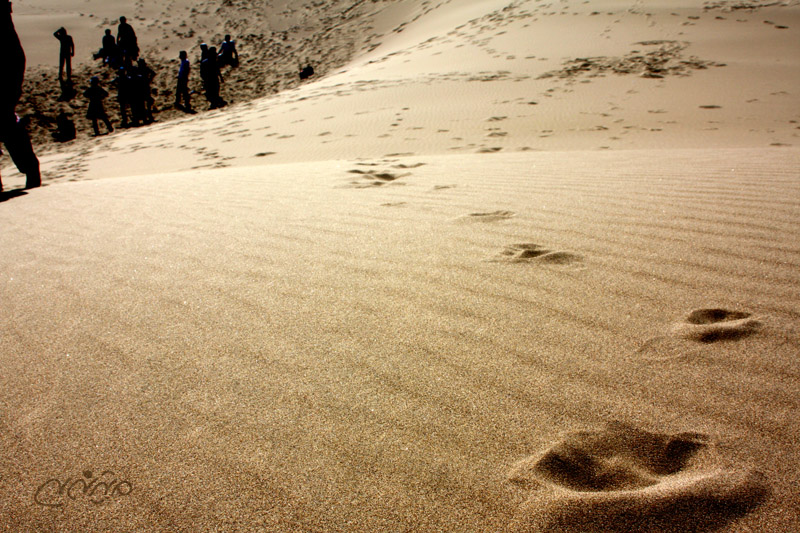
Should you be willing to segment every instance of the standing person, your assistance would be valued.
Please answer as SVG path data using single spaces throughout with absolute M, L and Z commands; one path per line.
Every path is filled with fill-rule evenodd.
M 218 57 L 220 67 L 227 65 L 235 67 L 238 66 L 239 62 L 238 52 L 236 49 L 235 41 L 231 39 L 231 35 L 226 35 L 220 46 L 220 53 Z
M 201 76 L 203 80 L 206 97 L 210 105 L 210 109 L 216 109 L 224 106 L 228 104 L 220 97 L 220 83 L 225 81 L 216 62 L 217 56 L 216 47 L 209 47 L 207 57 L 201 62 Z
M 20 123 L 15 113 L 15 108 L 21 96 L 24 76 L 26 59 L 11 17 L 12 9 L 10 0 L 0 0 L 0 48 L 3 52 L 0 56 L 0 70 L 3 74 L 3 80 L 0 84 L 0 141 L 4 143 L 12 159 L 20 172 L 26 175 L 26 188 L 40 187 L 41 183 L 38 159 L 33 151 L 28 133 Z M 3 185 L 0 181 L 0 192 Z
M 138 56 L 139 51 L 137 38 L 134 30 L 131 25 L 127 23 L 126 17 L 122 16 L 119 19 L 117 38 L 117 44 L 120 49 L 125 66 L 131 66 L 133 60 L 139 57 Z
M 117 92 L 117 101 L 119 105 L 119 111 L 121 122 L 120 127 L 125 128 L 129 126 L 128 119 L 128 110 L 131 109 L 132 121 L 134 126 L 138 126 L 138 120 L 132 105 L 132 81 L 130 76 L 124 66 L 118 68 L 118 74 L 112 83 L 116 86 Z
M 186 51 L 181 51 L 179 54 L 180 63 L 177 80 L 176 99 L 174 107 L 181 108 L 181 100 L 183 100 L 183 109 L 188 112 L 192 111 L 189 91 L 188 86 L 189 77 L 191 69 L 191 65 Z
M 104 99 L 108 96 L 108 92 L 103 89 L 100 85 L 99 77 L 95 76 L 91 78 L 89 89 L 84 92 L 84 96 L 89 100 L 89 104 L 87 114 L 87 118 L 91 119 L 95 136 L 99 136 L 98 120 L 102 120 L 107 128 L 107 133 L 112 133 L 114 130 L 104 107 Z
M 135 69 L 135 76 L 138 92 L 142 107 L 142 119 L 144 123 L 151 123 L 154 121 L 153 112 L 153 106 L 155 101 L 152 95 L 152 90 L 151 85 L 156 74 L 146 63 L 145 59 L 140 58 Z
M 61 27 L 53 34 L 60 42 L 59 75 L 59 81 L 63 81 L 64 68 L 66 65 L 67 81 L 71 81 L 72 68 L 71 65 L 71 60 L 74 55 L 74 42 L 71 36 L 67 34 L 66 28 Z

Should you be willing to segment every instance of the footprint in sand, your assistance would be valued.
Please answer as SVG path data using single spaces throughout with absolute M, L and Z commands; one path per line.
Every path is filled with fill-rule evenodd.
M 701 357 L 707 346 L 716 343 L 736 341 L 755 334 L 763 329 L 764 324 L 750 313 L 719 308 L 700 308 L 692 311 L 681 321 L 673 325 L 669 330 L 667 335 L 655 337 L 647 341 L 637 352 L 640 357 L 653 361 L 665 361 Z
M 393 165 L 393 168 L 402 169 L 411 169 L 418 168 L 425 165 L 427 163 L 417 162 L 419 163 L 409 164 L 401 164 Z
M 582 265 L 584 259 L 579 255 L 571 252 L 550 250 L 534 243 L 523 243 L 509 245 L 496 257 L 490 261 L 497 262 L 520 263 L 537 263 L 551 266 L 574 267 Z
M 494 222 L 511 218 L 516 214 L 511 211 L 499 210 L 497 211 L 472 213 L 458 217 L 456 220 L 460 222 Z
M 617 422 L 612 422 L 600 431 L 583 431 L 570 434 L 540 455 L 524 459 L 513 467 L 508 477 L 509 483 L 533 492 L 517 514 L 510 530 L 532 532 L 631 532 L 700 531 L 717 529 L 757 507 L 767 497 L 768 489 L 763 475 L 748 469 L 727 470 L 719 467 L 708 437 L 698 433 L 659 434 Z
M 388 184 L 397 184 L 395 180 L 411 175 L 410 173 L 401 174 L 385 171 L 368 171 L 357 169 L 348 170 L 349 174 L 357 174 L 360 178 L 355 180 L 351 180 L 346 187 L 351 188 L 371 188 L 384 186 Z
M 763 325 L 749 313 L 716 308 L 698 309 L 691 312 L 686 318 L 684 322 L 676 325 L 673 330 L 677 336 L 701 343 L 708 344 L 723 341 L 734 340 L 748 336 L 760 330 Z

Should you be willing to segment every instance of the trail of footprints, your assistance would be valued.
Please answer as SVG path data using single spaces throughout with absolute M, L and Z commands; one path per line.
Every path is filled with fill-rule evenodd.
M 421 162 L 410 164 L 398 163 L 396 159 L 383 159 L 378 161 L 362 161 L 355 164 L 360 167 L 348 170 L 349 178 L 343 188 L 366 189 L 384 187 L 388 185 L 403 185 L 402 179 L 411 175 L 411 172 L 398 172 L 398 170 L 406 170 L 418 168 L 426 164 Z M 574 268 L 583 266 L 583 259 L 581 255 L 567 251 L 550 249 L 535 243 L 520 243 L 506 246 L 500 253 L 488 261 L 511 263 L 532 263 L 543 266 L 568 267 Z M 456 218 L 456 222 L 471 223 L 492 223 L 514 218 L 515 212 L 507 210 L 469 213 Z M 407 202 L 387 202 L 380 205 L 384 207 L 395 207 L 406 206 Z M 454 187 L 446 185 L 435 185 L 433 191 L 445 190 Z M 414 154 L 389 154 L 389 156 L 405 156 Z M 492 117 L 501 119 L 506 117 Z
M 528 499 L 519 509 L 510 527 L 510 531 L 579 533 L 592 532 L 626 533 L 630 532 L 699 531 L 719 529 L 759 506 L 769 494 L 769 487 L 763 475 L 744 466 L 731 469 L 722 468 L 710 437 L 702 433 L 686 432 L 672 434 L 652 432 L 619 422 L 612 422 L 602 429 L 570 433 L 538 454 L 521 460 L 512 467 L 506 481 L 529 493 Z M 710 307 L 693 310 L 669 329 L 668 335 L 648 341 L 641 350 L 663 355 L 663 343 L 680 343 L 700 347 L 722 342 L 734 342 L 760 332 L 763 323 L 749 312 Z M 535 243 L 518 243 L 507 246 L 489 261 L 562 267 L 583 266 L 583 256 L 572 252 L 552 249 Z M 378 187 L 409 175 L 380 169 L 379 163 L 360 163 L 369 170 L 351 169 L 359 179 L 351 182 L 352 187 Z M 513 211 L 497 210 L 471 213 L 457 217 L 456 221 L 471 223 L 496 223 L 516 216 Z M 405 201 L 381 204 L 387 207 L 405 206 Z M 391 169 L 406 169 L 420 166 L 396 164 Z

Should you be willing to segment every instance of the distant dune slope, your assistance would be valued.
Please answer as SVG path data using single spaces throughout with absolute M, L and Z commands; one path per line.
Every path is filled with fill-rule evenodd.
M 244 165 L 356 156 L 371 157 L 400 152 L 445 153 L 509 150 L 625 149 L 712 146 L 795 146 L 800 130 L 797 88 L 800 84 L 800 7 L 796 1 L 779 3 L 647 3 L 611 0 L 587 3 L 485 0 L 477 2 L 345 2 L 196 5 L 177 4 L 156 9 L 146 3 L 134 23 L 142 31 L 143 47 L 159 71 L 156 81 L 159 125 L 88 142 L 83 97 L 59 104 L 53 70 L 31 71 L 21 114 L 29 118 L 41 152 L 57 151 L 46 168 L 48 181 L 186 169 L 206 165 Z M 237 105 L 223 113 L 185 117 L 172 107 L 175 64 L 167 65 L 155 45 L 159 33 L 169 53 L 205 39 L 214 44 L 226 30 L 239 39 L 244 64 L 238 69 L 226 70 L 222 96 Z M 48 127 L 59 108 L 68 110 L 79 123 L 81 137 L 74 143 L 48 147 Z M 318 75 L 303 84 L 297 75 L 301 64 L 314 64 Z M 92 155 L 115 151 L 117 166 L 106 167 Z M 202 110 L 206 105 L 195 67 L 195 105 Z M 113 97 L 106 102 L 113 119 L 117 116 Z M 197 29 L 192 38 L 178 36 L 188 28 Z M 188 132 L 192 132 L 188 143 L 175 141 Z M 79 84 L 84 83 L 89 71 L 80 70 Z M 52 50 L 56 40 L 49 36 L 44 44 Z M 180 117 L 174 128 L 166 123 Z

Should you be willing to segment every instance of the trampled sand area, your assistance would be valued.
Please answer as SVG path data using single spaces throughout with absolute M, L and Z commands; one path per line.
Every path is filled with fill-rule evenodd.
M 256 35 L 241 41 L 242 67 L 231 75 L 230 107 L 189 116 L 165 112 L 154 125 L 56 146 L 37 133 L 45 187 L 23 193 L 24 179 L 3 159 L 5 195 L 0 211 L 0 528 L 10 531 L 561 532 L 792 532 L 800 530 L 800 99 L 800 2 L 577 0 L 241 2 L 139 2 L 127 12 L 144 43 L 162 39 L 149 53 L 163 64 L 207 34 Z M 122 2 L 28 2 L 14 8 L 43 110 L 67 104 L 47 100 L 53 66 L 40 66 L 57 47 L 51 31 L 64 24 L 79 41 L 92 39 L 120 13 Z M 300 83 L 294 68 L 307 61 L 321 66 L 313 79 Z M 159 88 L 170 88 L 173 74 L 160 71 Z M 281 50 L 287 54 L 280 67 L 266 65 Z M 280 47 L 269 24 L 288 34 Z

